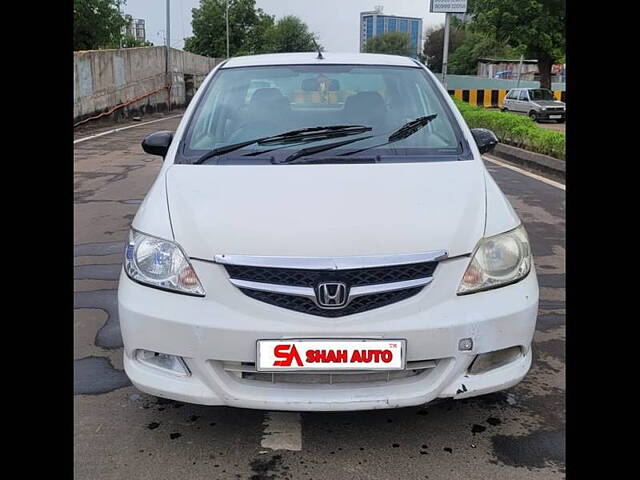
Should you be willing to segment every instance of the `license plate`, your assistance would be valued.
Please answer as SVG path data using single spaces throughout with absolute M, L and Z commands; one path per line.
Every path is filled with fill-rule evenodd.
M 557 119 L 561 118 L 561 115 L 549 115 L 549 118 L 552 119 Z
M 258 340 L 257 345 L 257 355 L 256 370 L 261 371 L 299 371 L 374 370 L 401 370 L 405 368 L 406 340 L 338 339 L 293 339 L 289 340 Z

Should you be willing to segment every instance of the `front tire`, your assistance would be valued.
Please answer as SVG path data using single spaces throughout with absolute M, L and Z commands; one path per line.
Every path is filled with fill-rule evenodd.
M 534 121 L 534 122 L 539 123 L 538 117 L 535 111 L 533 111 L 529 113 L 529 118 Z

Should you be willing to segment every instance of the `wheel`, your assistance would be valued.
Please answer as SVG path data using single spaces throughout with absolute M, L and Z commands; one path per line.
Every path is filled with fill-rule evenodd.
M 535 122 L 537 122 L 539 121 L 537 115 L 535 111 L 533 111 L 529 113 L 529 118 Z
M 504 112 L 508 112 L 508 109 L 505 107 L 503 107 L 499 110 L 504 113 Z

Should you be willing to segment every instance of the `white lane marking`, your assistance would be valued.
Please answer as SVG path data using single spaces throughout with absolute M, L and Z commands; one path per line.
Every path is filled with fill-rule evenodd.
M 555 187 L 560 189 L 566 192 L 566 186 L 563 184 L 533 173 L 523 169 L 517 167 L 510 164 L 505 163 L 494 158 L 485 155 L 482 157 L 493 163 L 501 166 L 518 172 L 522 174 L 538 180 Z
M 180 117 L 184 114 L 175 115 L 142 123 L 138 123 L 124 127 L 114 129 L 87 137 L 79 138 L 81 139 L 74 140 L 74 144 L 80 143 L 89 140 L 93 139 L 109 134 L 118 132 L 129 129 L 162 121 L 174 118 Z
M 288 450 L 299 451 L 302 449 L 301 416 L 299 412 L 266 412 L 265 415 L 263 436 L 261 442 L 261 447 L 273 450 Z

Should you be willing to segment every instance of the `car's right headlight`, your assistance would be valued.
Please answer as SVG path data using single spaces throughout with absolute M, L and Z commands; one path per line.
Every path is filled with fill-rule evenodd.
M 475 249 L 470 262 L 464 274 L 456 294 L 463 295 L 505 286 L 516 282 L 527 276 L 531 269 L 532 257 L 528 236 L 522 224 L 516 228 L 504 233 L 481 239 Z
M 204 296 L 205 292 L 196 273 L 185 254 L 177 243 L 142 233 L 131 228 L 125 254 L 124 267 L 127 274 L 132 280 L 149 286 L 181 293 L 199 296 Z

